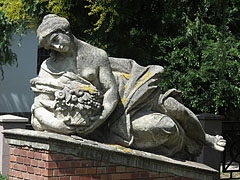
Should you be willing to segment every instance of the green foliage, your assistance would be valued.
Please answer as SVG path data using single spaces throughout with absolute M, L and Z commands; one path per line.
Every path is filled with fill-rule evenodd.
M 1 32 L 0 41 L 0 71 L 2 75 L 2 79 L 4 78 L 4 74 L 3 67 L 6 65 L 17 65 L 17 58 L 16 54 L 12 52 L 11 47 L 12 34 L 19 34 L 21 37 L 25 32 L 25 28 L 31 26 L 26 26 L 31 24 L 29 22 L 30 18 L 32 23 L 34 19 L 34 18 L 31 19 L 29 15 L 26 13 L 29 13 L 31 8 L 33 7 L 30 2 L 26 3 L 25 2 L 24 0 L 0 0 L 0 28 Z M 21 43 L 19 41 L 19 47 Z
M 8 180 L 9 179 L 7 175 L 1 175 L 0 173 L 0 180 Z
M 235 34 L 233 34 L 229 27 L 227 22 L 216 14 L 205 7 L 203 7 L 199 2 L 197 14 L 189 16 L 187 8 L 184 12 L 182 19 L 183 29 L 173 37 L 164 37 L 155 36 L 155 42 L 158 46 L 157 52 L 155 57 L 161 64 L 165 65 L 165 73 L 163 74 L 162 81 L 160 84 L 165 90 L 171 87 L 175 87 L 183 92 L 184 103 L 196 112 L 206 112 L 219 113 L 223 114 L 228 111 L 235 109 L 239 109 L 240 105 L 240 93 L 239 89 L 240 85 L 240 69 L 239 52 L 240 44 Z M 196 6 L 193 7 L 188 9 L 194 13 Z M 209 3 L 208 8 L 215 10 Z M 208 17 L 206 13 L 213 14 L 212 16 Z M 221 9 L 222 11 L 226 11 L 226 9 Z M 219 22 L 220 18 L 223 22 Z M 213 21 L 215 18 L 216 22 Z
M 0 14 L 0 29 L 2 33 L 1 32 L 0 41 L 0 71 L 2 75 L 2 79 L 4 77 L 4 73 L 3 68 L 4 65 L 12 65 L 16 63 L 16 55 L 12 52 L 10 48 L 11 42 L 11 35 L 14 30 L 14 28 L 13 24 L 5 21 L 4 20 L 1 11 Z
M 70 22 L 72 27 L 72 31 L 77 37 L 106 50 L 110 56 L 122 57 L 135 59 L 141 65 L 153 64 L 161 65 L 165 68 L 165 72 L 161 77 L 160 87 L 164 90 L 171 88 L 176 88 L 182 91 L 184 101 L 186 106 L 192 109 L 195 113 L 206 112 L 218 113 L 223 114 L 228 111 L 237 109 L 240 110 L 240 48 L 238 27 L 240 23 L 240 1 L 236 0 L 204 0 L 196 1 L 182 0 L 178 1 L 172 0 L 131 0 L 127 1 L 109 0 L 83 0 L 79 1 L 65 0 L 10 0 L 0 1 L 0 6 L 5 6 L 2 11 L 0 7 L 1 29 L 8 28 L 0 39 L 0 49 L 5 46 L 4 53 L 0 53 L 0 58 L 1 65 L 6 64 L 2 57 L 10 56 L 11 51 L 7 48 L 10 44 L 9 38 L 11 33 L 19 32 L 23 32 L 24 27 L 29 27 L 37 26 L 45 14 L 53 13 L 66 17 Z M 6 61 L 12 64 L 15 60 L 15 55 L 11 54 L 13 61 Z M 14 6 L 14 4 L 19 3 L 22 2 L 22 6 Z M 8 60 L 12 58 L 4 58 Z

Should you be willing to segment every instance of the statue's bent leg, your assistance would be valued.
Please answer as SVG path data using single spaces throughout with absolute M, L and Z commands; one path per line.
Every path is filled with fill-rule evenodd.
M 180 126 L 175 123 L 172 119 L 167 116 L 160 113 L 152 112 L 148 112 L 144 114 L 145 113 L 141 112 L 134 115 L 132 123 L 132 132 L 134 136 L 134 141 L 133 146 L 134 148 L 143 149 L 154 149 L 158 148 L 158 151 L 163 154 L 171 156 L 177 152 L 182 150 L 185 136 L 183 131 Z
M 209 146 L 217 150 L 223 151 L 226 143 L 224 139 L 220 136 L 212 136 L 206 133 L 205 132 L 202 127 L 200 122 L 194 113 L 182 104 L 172 97 L 168 97 L 163 103 L 163 106 L 165 110 L 165 113 L 170 117 L 178 121 L 178 122 L 183 128 L 187 136 L 199 142 Z
M 185 131 L 186 135 L 194 139 L 199 141 L 199 140 L 203 143 L 205 143 L 205 133 L 200 123 L 200 122 L 194 113 L 182 104 L 172 97 L 168 97 L 163 103 L 164 108 L 166 112 L 165 113 L 170 117 L 178 121 Z

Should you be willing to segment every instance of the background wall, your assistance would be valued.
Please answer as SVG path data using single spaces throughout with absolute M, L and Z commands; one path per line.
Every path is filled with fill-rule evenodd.
M 29 80 L 32 78 L 36 77 L 37 73 L 37 49 L 38 47 L 36 35 L 29 30 L 26 36 L 23 37 L 22 41 L 22 45 L 20 48 L 18 45 L 19 40 L 19 36 L 15 35 L 13 38 L 12 47 L 13 52 L 17 54 L 18 60 L 18 66 L 11 66 L 13 67 L 8 66 L 4 67 L 4 80 L 0 80 L 0 113 L 5 113 L 26 112 L 30 112 L 31 106 L 33 102 L 33 94 L 30 89 L 30 85 Z M 2 78 L 1 74 L 0 78 Z

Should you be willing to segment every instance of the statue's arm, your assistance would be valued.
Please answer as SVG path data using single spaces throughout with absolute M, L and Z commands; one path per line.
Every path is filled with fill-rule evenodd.
M 86 129 L 85 133 L 87 134 L 94 131 L 95 129 L 105 122 L 105 121 L 110 115 L 113 112 L 117 105 L 119 99 L 118 96 L 118 91 L 116 82 L 110 66 L 110 64 L 107 56 L 107 54 L 103 60 L 99 62 L 99 68 L 98 75 L 101 88 L 103 92 L 103 109 L 102 113 L 98 119 L 88 128 Z
M 43 126 L 45 130 L 56 132 L 64 134 L 72 134 L 75 132 L 75 128 L 73 127 L 67 126 L 64 121 L 67 120 L 68 117 L 65 118 L 65 120 L 60 120 L 54 117 L 53 113 L 46 109 L 47 108 L 41 107 L 37 107 L 33 112 L 32 120 L 33 126 L 34 126 L 39 123 Z
M 107 64 L 105 66 L 101 66 L 99 69 L 99 80 L 102 88 L 104 92 L 103 102 L 103 106 L 104 108 L 101 116 L 100 119 L 107 119 L 109 116 L 113 111 L 115 109 L 118 102 L 118 91 L 116 82 L 113 74 L 112 73 L 109 63 L 107 61 Z

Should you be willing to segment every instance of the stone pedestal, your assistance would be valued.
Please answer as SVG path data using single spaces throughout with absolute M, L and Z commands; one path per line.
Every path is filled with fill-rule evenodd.
M 187 161 L 180 161 L 154 154 L 127 148 L 117 145 L 112 145 L 104 144 L 80 138 L 73 138 L 69 136 L 52 133 L 41 132 L 29 130 L 14 129 L 4 131 L 4 135 L 10 145 L 10 161 L 9 180 L 27 179 L 52 180 L 105 180 L 109 179 L 114 180 L 132 179 L 136 180 L 145 179 L 157 180 L 161 179 L 176 180 L 189 180 L 193 179 L 206 180 L 213 180 L 215 175 L 219 173 L 210 167 L 199 163 Z
M 0 118 L 0 173 L 4 175 L 7 175 L 9 170 L 9 146 L 5 141 L 5 139 L 2 133 L 3 130 L 17 128 L 25 128 L 25 125 L 28 121 L 28 119 L 12 115 L 1 115 Z
M 224 120 L 224 116 L 217 115 L 206 113 L 202 113 L 204 114 L 198 114 L 197 116 L 201 123 L 206 133 L 213 135 L 221 135 L 222 131 L 222 121 Z M 200 162 L 205 164 L 219 171 L 220 169 L 220 165 L 222 157 L 221 156 L 222 153 L 218 151 L 213 150 L 213 149 L 208 147 L 204 147 L 201 155 L 197 158 L 197 162 Z

